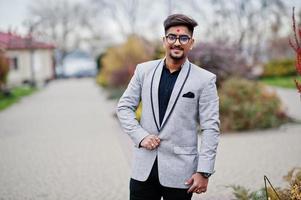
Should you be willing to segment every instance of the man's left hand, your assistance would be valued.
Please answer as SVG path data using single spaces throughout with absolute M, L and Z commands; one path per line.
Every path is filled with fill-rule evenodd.
M 189 189 L 188 188 L 188 193 L 194 192 L 199 194 L 201 193 L 205 193 L 207 190 L 208 180 L 209 180 L 208 178 L 204 178 L 201 174 L 197 173 L 194 173 L 191 178 L 184 183 L 187 185 L 191 185 Z

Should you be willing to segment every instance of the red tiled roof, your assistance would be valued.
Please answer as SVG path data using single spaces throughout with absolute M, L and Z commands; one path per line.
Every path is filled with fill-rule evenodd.
M 0 46 L 3 46 L 4 48 L 9 50 L 10 49 L 53 49 L 55 48 L 54 45 L 41 42 L 35 40 L 30 37 L 22 37 L 13 33 L 8 33 L 0 32 Z

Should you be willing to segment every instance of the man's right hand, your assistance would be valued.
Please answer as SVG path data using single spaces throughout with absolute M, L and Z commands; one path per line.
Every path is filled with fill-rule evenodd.
M 158 136 L 154 135 L 149 135 L 147 136 L 142 140 L 140 145 L 142 146 L 140 147 L 143 147 L 149 150 L 152 150 L 158 147 L 160 143 L 160 138 Z

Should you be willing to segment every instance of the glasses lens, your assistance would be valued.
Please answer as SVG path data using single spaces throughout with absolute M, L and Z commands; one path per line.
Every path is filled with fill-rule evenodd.
M 175 43 L 176 39 L 177 39 L 176 35 L 170 34 L 168 35 L 167 36 L 167 42 L 171 44 L 174 43 Z
M 183 44 L 187 44 L 190 38 L 188 36 L 184 35 L 180 36 L 179 37 L 180 43 Z
M 189 42 L 190 38 L 190 37 L 186 35 L 182 35 L 178 36 L 173 34 L 168 34 L 166 37 L 168 43 L 171 44 L 175 43 L 178 38 L 180 40 L 178 41 L 182 44 L 187 44 Z

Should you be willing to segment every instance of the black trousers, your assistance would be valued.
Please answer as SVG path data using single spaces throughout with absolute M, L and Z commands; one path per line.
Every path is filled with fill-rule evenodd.
M 187 189 L 171 188 L 162 186 L 159 182 L 158 173 L 157 158 L 153 166 L 150 174 L 148 178 L 145 182 L 138 181 L 134 179 L 130 179 L 130 200 L 161 200 L 161 196 L 165 200 L 191 200 L 192 194 L 192 193 L 187 194 Z

